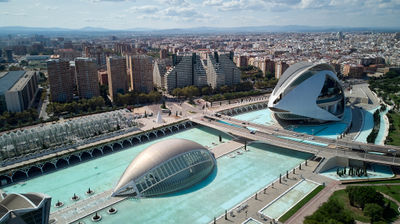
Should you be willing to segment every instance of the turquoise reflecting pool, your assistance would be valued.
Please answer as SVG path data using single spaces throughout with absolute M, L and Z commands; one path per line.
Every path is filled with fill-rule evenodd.
M 212 147 L 219 144 L 219 135 L 221 135 L 224 141 L 231 140 L 230 136 L 216 130 L 203 126 L 199 126 L 163 138 L 159 138 L 153 141 L 131 147 L 114 153 L 72 166 L 47 174 L 12 185 L 2 188 L 6 193 L 15 192 L 19 193 L 34 192 L 41 192 L 52 196 L 52 202 L 53 206 L 59 200 L 65 203 L 65 207 L 73 203 L 70 198 L 76 193 L 82 200 L 88 197 L 85 193 L 89 187 L 96 193 L 103 192 L 112 188 L 116 183 L 126 168 L 137 155 L 146 148 L 156 142 L 166 139 L 177 138 L 181 138 L 195 141 L 204 146 Z M 57 210 L 52 206 L 51 211 Z
M 364 110 L 362 111 L 364 116 L 363 124 L 360 132 L 356 139 L 356 141 L 366 143 L 368 135 L 371 133 L 374 126 L 373 114 L 376 110 L 380 108 L 381 107 L 377 107 L 377 108 L 370 110 Z
M 352 114 L 351 109 L 346 107 L 344 115 L 342 121 L 336 122 L 331 122 L 327 124 L 311 125 L 292 125 L 286 128 L 289 130 L 316 136 L 330 138 L 334 139 L 338 136 L 344 132 L 351 122 L 352 118 Z M 276 121 L 272 117 L 271 111 L 268 108 L 260 110 L 254 111 L 234 116 L 234 118 L 241 120 L 263 125 L 274 125 Z
M 283 194 L 260 211 L 260 213 L 267 216 L 272 219 L 279 219 L 283 215 L 290 209 L 316 188 L 318 184 L 311 181 L 306 180 L 302 180 L 292 188 L 288 191 Z
M 243 151 L 241 155 L 237 155 L 233 158 L 226 156 L 222 157 L 217 160 L 217 170 L 209 177 L 202 182 L 184 191 L 163 197 L 147 198 L 137 200 L 131 199 L 125 200 L 113 206 L 118 209 L 117 215 L 108 215 L 106 211 L 99 211 L 103 218 L 102 223 L 200 223 L 204 224 L 212 221 L 214 217 L 222 215 L 224 211 L 232 208 L 278 178 L 280 174 L 292 169 L 312 155 L 271 146 L 259 143 L 255 143 L 247 147 L 251 151 Z M 82 221 L 86 223 L 91 223 L 88 217 Z
M 380 112 L 380 128 L 377 136 L 375 140 L 375 144 L 382 145 L 384 145 L 385 140 L 384 137 L 385 131 L 387 127 L 385 121 L 384 116 L 388 113 L 389 109 L 390 108 L 386 107 L 386 110 Z
M 233 117 L 237 119 L 254 123 L 264 125 L 273 125 L 275 122 L 272 117 L 271 111 L 267 108 L 265 109 L 263 109 L 249 112 L 241 114 L 234 116 Z
M 345 180 L 360 179 L 364 179 L 385 178 L 389 178 L 394 176 L 392 169 L 388 166 L 380 165 L 376 164 L 372 164 L 370 168 L 370 169 L 367 170 L 368 176 L 360 176 L 362 177 L 354 176 L 349 176 L 345 175 L 340 177 L 337 174 L 337 168 L 341 168 L 342 169 L 344 167 L 335 167 L 321 173 L 320 174 L 336 180 Z M 347 166 L 347 173 L 349 169 Z

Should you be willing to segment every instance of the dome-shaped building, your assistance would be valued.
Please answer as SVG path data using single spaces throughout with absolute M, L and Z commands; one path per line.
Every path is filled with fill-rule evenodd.
M 113 191 L 112 196 L 123 196 L 146 197 L 161 195 L 177 191 L 193 185 L 199 182 L 208 176 L 212 171 L 216 164 L 214 156 L 211 152 L 201 145 L 195 142 L 183 139 L 169 139 L 153 144 L 140 153 L 131 163 L 127 168 L 121 177 Z
M 280 119 L 287 120 L 294 120 L 317 121 L 321 122 L 330 121 L 339 121 L 343 117 L 345 106 L 345 100 L 343 88 L 337 77 L 333 67 L 324 63 L 318 64 L 314 64 L 306 62 L 300 62 L 289 67 L 280 78 L 276 86 L 269 99 L 268 106 Z

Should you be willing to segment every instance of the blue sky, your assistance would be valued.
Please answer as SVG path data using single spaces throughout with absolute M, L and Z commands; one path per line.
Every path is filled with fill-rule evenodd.
M 95 27 L 100 27 L 112 29 L 137 28 L 157 28 L 161 29 L 172 28 L 183 28 L 204 26 L 219 27 L 254 26 L 273 25 L 300 25 L 325 26 L 374 27 L 400 27 L 400 0 L 203 0 L 75 0 L 0 0 L 0 26 L 58 27 L 70 28 Z

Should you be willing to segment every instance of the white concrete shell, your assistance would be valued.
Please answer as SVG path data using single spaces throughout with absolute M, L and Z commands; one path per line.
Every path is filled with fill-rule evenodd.
M 184 188 L 194 184 L 208 176 L 215 166 L 215 159 L 211 152 L 201 145 L 195 142 L 184 139 L 169 139 L 153 144 L 147 148 L 138 155 L 136 157 L 127 168 L 121 177 L 114 189 L 112 196 L 153 196 L 173 192 Z
M 301 62 L 291 66 L 285 71 L 271 95 L 267 106 L 280 118 L 286 120 L 306 120 L 329 121 L 340 121 L 344 111 L 344 95 L 343 88 L 337 77 L 334 69 L 329 64 L 314 64 L 306 62 Z

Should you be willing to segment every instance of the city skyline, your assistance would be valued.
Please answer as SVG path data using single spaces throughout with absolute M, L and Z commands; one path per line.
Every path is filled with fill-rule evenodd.
M 276 0 L 208 0 L 204 1 L 194 0 L 151 0 L 147 1 L 137 0 L 73 0 L 64 2 L 60 1 L 40 0 L 36 0 L 29 4 L 21 0 L 0 0 L 0 5 L 3 10 L 0 14 L 0 26 L 12 26 L 43 27 L 47 28 L 54 27 L 77 29 L 85 27 L 95 27 L 119 30 L 143 28 L 156 29 L 190 28 L 197 27 L 221 27 L 266 26 L 275 25 L 279 26 L 296 25 L 321 26 L 372 27 L 399 27 L 400 0 L 392 0 L 369 1 L 353 0 L 342 1 L 330 0 L 319 1 L 311 0 L 292 0 L 288 1 Z

